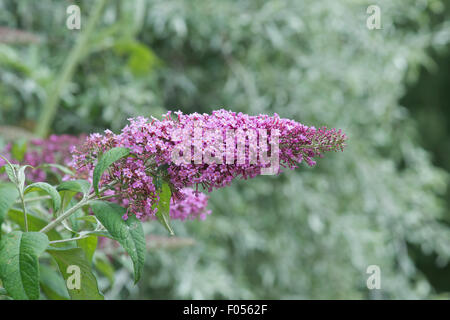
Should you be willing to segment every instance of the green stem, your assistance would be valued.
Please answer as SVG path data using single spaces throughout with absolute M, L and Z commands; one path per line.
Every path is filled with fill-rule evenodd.
M 22 192 L 20 192 L 20 197 L 23 210 L 24 215 L 24 219 L 25 231 L 28 232 L 28 223 L 26 209 L 25 203 L 24 196 Z
M 113 198 L 117 198 L 119 196 L 115 194 L 113 195 L 100 197 L 96 199 L 98 200 L 105 200 Z
M 72 214 L 82 207 L 88 204 L 90 200 L 88 199 L 90 198 L 84 198 L 79 202 L 75 205 L 59 216 L 54 220 L 40 230 L 40 232 L 45 233 L 51 230 L 56 227 L 59 223 L 66 219 Z
M 63 90 L 72 77 L 74 71 L 87 47 L 89 38 L 96 24 L 100 18 L 102 12 L 107 0 L 98 0 L 87 23 L 87 26 L 78 38 L 75 46 L 65 61 L 61 71 L 47 99 L 42 112 L 40 115 L 35 132 L 39 137 L 46 137 L 56 114 L 59 100 Z
M 40 230 L 40 232 L 46 233 L 54 228 L 60 223 L 66 219 L 75 212 L 82 207 L 88 204 L 92 201 L 95 200 L 97 194 L 93 193 L 88 196 L 85 196 L 82 200 L 62 214 L 58 216 L 55 220 L 51 221 L 50 223 Z M 99 194 L 101 194 L 111 186 L 115 185 L 116 181 L 100 189 Z M 102 198 L 106 198 L 109 196 L 106 196 Z M 101 198 L 97 198 L 98 199 L 103 199 Z

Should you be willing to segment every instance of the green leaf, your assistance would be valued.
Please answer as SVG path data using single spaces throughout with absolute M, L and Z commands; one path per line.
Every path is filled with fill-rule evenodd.
M 18 170 L 16 170 L 17 174 L 17 185 L 21 193 L 24 191 L 25 179 L 25 170 L 28 168 L 33 168 L 33 167 L 29 165 L 25 165 L 18 168 Z
M 34 299 L 39 299 L 40 292 L 39 285 L 39 281 L 40 275 L 38 258 L 45 250 L 49 246 L 49 241 L 47 237 L 44 233 L 34 232 L 27 232 L 15 231 L 6 235 L 0 242 L 0 277 L 3 281 L 3 285 L 7 291 L 9 295 L 15 299 L 23 300 Z
M 77 217 L 73 220 L 80 222 L 84 221 L 85 222 L 83 226 L 81 226 L 81 228 L 86 229 L 92 229 L 92 231 L 86 231 L 91 235 L 99 236 L 111 238 L 112 236 L 105 230 L 102 231 L 97 228 L 101 225 L 101 224 L 97 218 L 93 215 L 89 215 L 85 216 Z
M 43 182 L 37 182 L 30 185 L 25 189 L 24 194 L 26 194 L 33 191 L 39 190 L 39 189 L 44 191 L 49 194 L 52 200 L 53 204 L 53 208 L 56 213 L 60 208 L 61 204 L 61 198 L 56 188 L 47 183 Z
M 66 219 L 62 221 L 61 222 L 66 229 L 72 232 L 78 233 L 81 227 L 80 222 L 80 221 L 76 219 L 84 215 L 82 208 L 80 208 L 77 210 Z M 59 193 L 63 194 L 62 195 L 62 207 L 66 210 L 70 209 L 71 208 L 77 204 L 77 203 L 78 202 L 73 199 L 71 199 L 75 193 L 71 191 L 64 191 Z M 60 212 L 55 215 L 56 218 L 58 216 Z M 65 204 L 69 201 L 68 205 Z
M 17 188 L 14 185 L 10 184 L 3 184 L 5 185 L 0 185 L 0 230 L 1 230 L 1 226 L 9 209 L 11 208 L 18 197 L 19 195 Z M 0 240 L 1 238 L 1 232 L 0 233 Z
M 91 207 L 95 215 L 102 224 L 109 232 L 113 238 L 115 240 L 119 242 L 127 252 L 133 262 L 135 284 L 139 279 L 143 269 L 145 257 L 145 239 L 142 224 L 134 215 L 125 220 L 121 217 L 125 214 L 126 209 L 114 203 L 102 201 L 96 201 L 91 204 Z
M 97 236 L 88 236 L 88 237 L 78 240 L 77 241 L 78 246 L 83 249 L 84 252 L 88 261 L 88 262 L 92 263 L 93 256 L 97 247 L 98 240 Z
M 4 166 L 5 170 L 10 181 L 16 185 L 18 185 L 18 183 L 16 171 L 16 167 L 18 167 L 18 165 L 14 165 L 5 157 L 4 156 L 0 155 L 0 159 L 1 157 L 6 163 Z
M 62 165 L 58 164 L 46 164 L 48 163 L 40 165 L 39 164 L 38 168 L 55 168 L 59 170 L 65 174 L 72 176 L 74 176 L 75 175 L 73 171 L 66 167 Z
M 70 298 L 67 290 L 66 283 L 59 272 L 56 271 L 52 268 L 46 265 L 40 264 L 40 282 L 42 290 L 48 299 L 55 300 L 69 300 Z
M 47 251 L 56 261 L 66 283 L 71 282 L 75 274 L 67 272 L 70 271 L 70 266 L 75 266 L 79 268 L 80 274 L 80 287 L 72 289 L 68 286 L 68 293 L 73 300 L 102 300 L 104 299 L 103 295 L 99 292 L 97 281 L 91 270 L 91 263 L 87 261 L 84 251 L 80 248 L 60 249 L 48 249 Z
M 111 287 L 114 283 L 114 278 L 115 272 L 114 268 L 111 263 L 106 259 L 108 258 L 100 258 L 96 257 L 94 263 L 95 268 L 108 279 L 111 285 Z
M 130 150 L 127 148 L 117 147 L 109 150 L 101 156 L 94 170 L 93 175 L 93 183 L 94 189 L 97 195 L 99 195 L 98 185 L 103 174 L 106 169 L 112 164 L 116 161 L 130 154 Z
M 90 184 L 88 181 L 84 180 L 72 180 L 68 181 L 65 181 L 61 183 L 61 184 L 57 186 L 57 191 L 73 191 L 73 192 L 86 194 L 88 193 L 90 188 Z
M 170 187 L 167 183 L 163 183 L 161 190 L 159 194 L 159 201 L 156 207 L 158 209 L 156 213 L 159 222 L 169 231 L 170 235 L 174 235 L 173 229 L 171 228 L 170 223 L 170 209 L 171 191 Z
M 84 214 L 83 210 L 81 208 L 79 209 L 71 215 L 69 216 L 67 220 L 64 220 L 64 222 L 69 222 L 70 224 L 70 228 L 76 232 L 79 232 L 81 229 L 82 225 L 78 219 L 78 218 L 83 216 Z M 70 208 L 74 206 L 77 203 L 74 201 L 72 201 L 70 205 Z
M 48 224 L 48 221 L 35 216 L 31 214 L 27 214 L 27 218 L 29 231 L 39 231 Z M 18 210 L 14 209 L 8 210 L 8 218 L 12 221 L 19 225 L 24 232 L 25 230 L 24 215 L 23 211 Z M 46 233 L 50 241 L 58 240 L 62 239 L 61 235 L 55 230 L 53 229 Z
M 72 191 L 59 191 L 60 196 L 61 200 L 61 206 L 60 210 L 61 212 L 65 211 L 70 204 L 72 204 L 73 198 L 75 196 L 76 192 Z M 56 217 L 59 212 L 54 212 L 54 216 Z

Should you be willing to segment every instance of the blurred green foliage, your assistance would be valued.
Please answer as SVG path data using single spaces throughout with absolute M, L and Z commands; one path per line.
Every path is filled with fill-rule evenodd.
M 449 205 L 445 198 L 448 181 L 448 154 L 440 142 L 448 137 L 448 127 L 443 119 L 449 115 L 448 108 L 437 111 L 422 104 L 421 97 L 436 97 L 437 86 L 427 86 L 427 81 L 418 80 L 425 70 L 439 69 L 430 50 L 446 57 L 441 63 L 448 66 L 450 33 L 448 4 L 440 0 L 375 1 L 381 8 L 382 30 L 366 29 L 366 9 L 373 1 L 343 0 L 188 1 L 176 0 L 134 1 L 109 1 L 69 84 L 64 88 L 52 129 L 55 133 L 80 133 L 107 129 L 119 130 L 131 116 L 158 116 L 166 110 L 207 112 L 222 107 L 253 114 L 274 112 L 310 125 L 342 128 L 349 136 L 348 147 L 343 154 L 330 154 L 313 169 L 304 167 L 277 177 L 264 176 L 212 193 L 210 204 L 213 214 L 204 222 L 173 223 L 176 235 L 195 238 L 195 244 L 175 250 L 151 249 L 146 270 L 138 287 L 134 287 L 125 260 L 123 269 L 118 270 L 113 288 L 105 294 L 110 298 L 300 298 L 304 299 L 377 298 L 413 298 L 448 297 L 450 273 L 448 266 L 450 255 Z M 0 123 L 33 129 L 51 88 L 80 31 L 70 31 L 65 26 L 65 9 L 72 1 L 4 1 L 0 2 L 0 24 L 37 34 L 40 42 L 32 44 L 0 44 Z M 368 290 L 366 268 L 370 265 L 381 266 L 382 290 Z M 82 26 L 94 4 L 81 0 Z M 146 224 L 148 233 L 164 235 L 166 231 L 154 224 Z M 448 68 L 438 83 L 448 90 Z M 430 152 L 440 152 L 441 163 L 433 163 Z

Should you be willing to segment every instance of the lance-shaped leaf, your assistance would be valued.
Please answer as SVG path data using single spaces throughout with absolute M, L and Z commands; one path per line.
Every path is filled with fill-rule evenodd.
M 171 228 L 170 223 L 170 209 L 171 191 L 170 187 L 167 183 L 163 183 L 161 190 L 159 194 L 159 202 L 156 207 L 157 207 L 157 210 L 156 215 L 158 219 L 159 222 L 169 231 L 170 235 L 174 235 L 173 229 Z
M 60 196 L 61 200 L 61 207 L 59 211 L 60 212 L 54 212 L 54 216 L 55 218 L 61 213 L 68 209 L 69 204 L 70 205 L 73 206 L 74 199 L 72 198 L 75 196 L 76 192 L 72 191 L 59 191 Z M 69 218 L 73 216 L 71 214 L 71 216 Z
M 90 185 L 88 181 L 84 180 L 68 180 L 70 181 L 65 181 L 61 183 L 61 184 L 57 186 L 57 191 L 68 191 L 79 192 L 85 194 L 89 192 Z
M 80 248 L 60 249 L 54 248 L 46 250 L 56 261 L 63 277 L 67 284 L 68 292 L 70 296 L 73 300 L 102 300 L 104 299 L 103 295 L 99 292 L 97 281 L 91 270 L 90 262 L 87 261 L 84 251 Z
M 19 188 L 19 192 L 22 193 L 24 192 L 25 178 L 26 178 L 25 174 L 25 170 L 28 168 L 33 168 L 33 167 L 29 165 L 24 165 L 26 166 L 17 167 L 16 171 L 17 177 L 17 187 Z
M 58 271 L 44 264 L 40 264 L 40 282 L 42 290 L 47 297 L 52 300 L 69 300 L 70 298 L 67 290 L 66 283 Z
M 98 238 L 99 237 L 90 235 L 85 238 L 84 238 L 77 240 L 77 243 L 78 247 L 82 248 L 85 253 L 87 259 L 89 263 L 92 263 L 92 259 L 98 244 Z
M 116 161 L 130 154 L 130 150 L 127 148 L 117 147 L 109 150 L 102 155 L 97 164 L 94 170 L 93 175 L 93 186 L 95 191 L 98 196 L 99 194 L 98 185 L 103 174 L 106 169 L 112 164 Z
M 11 297 L 18 300 L 39 299 L 40 292 L 39 285 L 40 274 L 39 273 L 39 264 L 38 257 L 45 251 L 49 244 L 49 240 L 45 234 L 37 232 L 27 232 L 15 231 L 4 236 L 0 242 L 0 277 L 6 290 Z
M 114 203 L 103 201 L 95 201 L 90 206 L 98 219 L 111 235 L 113 239 L 119 242 L 128 253 L 133 262 L 135 283 L 138 281 L 141 275 L 144 264 L 145 256 L 145 239 L 142 224 L 135 216 L 130 216 L 126 221 L 122 217 L 126 211 L 124 208 Z
M 0 229 L 3 222 L 8 211 L 13 205 L 17 198 L 18 198 L 19 194 L 16 187 L 14 185 L 10 184 L 3 184 L 5 185 L 0 185 Z M 1 231 L 0 233 L 0 240 L 1 238 Z
M 56 213 L 59 209 L 61 205 L 61 198 L 56 188 L 47 183 L 43 182 L 37 182 L 27 186 L 24 191 L 24 195 L 32 191 L 41 190 L 45 192 L 50 195 L 51 198 L 53 203 L 53 208 Z
M 16 185 L 18 185 L 18 181 L 17 177 L 16 168 L 19 166 L 15 164 L 11 164 L 11 162 L 5 157 L 1 155 L 0 154 L 0 158 L 2 158 L 6 163 L 4 166 L 5 170 L 10 181 Z
M 111 287 L 114 283 L 114 277 L 115 271 L 113 266 L 112 265 L 106 257 L 96 257 L 94 263 L 95 268 L 109 280 Z
M 84 196 L 89 193 L 90 189 L 90 183 L 85 180 L 72 180 L 68 181 L 65 181 L 58 185 L 56 188 L 59 193 L 61 197 L 61 211 L 66 210 L 69 204 L 73 206 L 72 202 L 73 200 L 72 198 L 78 193 L 82 193 Z M 69 220 L 72 222 L 77 214 L 69 216 Z

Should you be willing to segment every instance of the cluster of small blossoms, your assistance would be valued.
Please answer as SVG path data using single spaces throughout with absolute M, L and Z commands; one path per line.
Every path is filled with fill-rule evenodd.
M 171 219 L 177 219 L 182 220 L 191 219 L 189 220 L 197 219 L 202 220 L 206 219 L 207 215 L 211 214 L 211 210 L 207 210 L 208 200 L 208 196 L 200 192 L 197 192 L 190 188 L 185 188 L 180 191 L 184 200 L 178 201 L 171 199 L 170 212 Z
M 211 114 L 184 114 L 176 111 L 174 117 L 170 111 L 160 120 L 141 117 L 129 119 L 130 123 L 117 136 L 108 130 L 103 134 L 91 134 L 82 147 L 74 149 L 72 165 L 78 170 L 88 172 L 90 176 L 99 156 L 113 147 L 125 147 L 130 149 L 130 156 L 113 164 L 109 172 L 102 177 L 101 182 L 102 187 L 114 183 L 114 192 L 128 201 L 130 211 L 138 217 L 155 216 L 155 204 L 159 202 L 157 188 L 161 180 L 169 182 L 176 201 L 185 197 L 181 191 L 185 187 L 200 186 L 209 191 L 229 185 L 235 178 L 252 178 L 260 174 L 274 163 L 267 158 L 277 160 L 275 173 L 281 173 L 281 167 L 295 169 L 302 161 L 313 167 L 315 163 L 314 158 L 321 157 L 324 152 L 342 150 L 345 144 L 346 137 L 340 130 L 309 127 L 292 120 L 280 118 L 277 114 L 273 116 L 263 115 L 254 116 L 218 109 Z
M 168 168 L 172 184 L 177 187 L 196 185 L 200 184 L 209 191 L 229 185 L 234 178 L 239 177 L 244 179 L 252 178 L 261 174 L 263 170 L 275 165 L 275 174 L 280 174 L 282 166 L 293 170 L 303 161 L 312 166 L 316 164 L 314 158 L 321 157 L 324 152 L 334 150 L 343 150 L 346 137 L 341 130 L 309 127 L 292 120 L 280 118 L 277 114 L 273 116 L 265 115 L 252 116 L 245 114 L 222 110 L 215 111 L 210 115 L 197 113 L 186 115 L 180 112 L 175 113 L 175 121 L 169 112 L 162 122 L 172 123 L 176 129 L 172 135 L 172 143 L 178 145 L 171 155 L 180 151 L 180 155 L 187 152 L 179 145 L 186 145 L 186 139 L 192 138 L 192 152 L 187 158 L 192 157 L 193 161 L 175 163 Z M 276 160 L 276 164 L 268 159 Z M 239 143 L 242 147 L 240 153 Z
M 45 164 L 59 164 L 64 165 L 70 162 L 72 157 L 70 151 L 71 147 L 78 145 L 84 141 L 85 136 L 80 137 L 69 135 L 52 135 L 46 139 L 32 139 L 28 142 L 25 154 L 20 162 L 21 166 L 26 164 L 35 167 Z M 34 170 L 26 170 L 26 176 L 29 181 L 36 182 L 41 182 L 46 180 L 47 174 L 45 170 L 38 168 Z M 6 145 L 5 150 L 1 151 L 0 153 L 13 163 L 18 163 L 18 161 L 11 156 L 12 142 Z M 55 167 L 52 167 L 47 169 L 50 170 L 61 175 L 65 174 Z M 0 158 L 0 167 L 4 165 L 5 161 Z
M 148 168 L 148 160 L 137 156 L 135 157 L 129 157 L 121 161 L 120 164 L 113 164 L 110 171 L 111 175 L 105 175 L 100 185 L 106 185 L 116 180 L 121 181 L 108 190 L 104 191 L 106 196 L 115 196 L 110 201 L 116 202 L 127 208 L 127 213 L 122 217 L 126 220 L 130 212 L 143 221 L 148 218 L 155 218 L 156 209 L 155 204 L 159 202 L 158 193 L 156 187 L 155 179 L 162 178 L 154 174 L 150 174 Z M 77 176 L 80 178 L 86 178 L 92 182 L 92 174 L 98 157 L 105 152 L 113 147 L 119 146 L 118 142 L 118 136 L 113 134 L 111 130 L 105 130 L 104 135 L 96 133 L 92 134 L 88 137 L 83 145 L 78 148 L 74 146 L 72 148 L 73 157 L 69 164 L 77 169 Z M 199 218 L 201 220 L 205 219 L 207 215 L 211 213 L 207 208 L 209 197 L 200 192 L 196 192 L 189 188 L 185 188 L 177 191 L 171 199 L 170 212 L 171 218 L 180 220 L 193 219 Z M 131 148 L 138 156 L 140 150 L 135 148 Z M 136 137 L 139 142 L 139 134 Z

